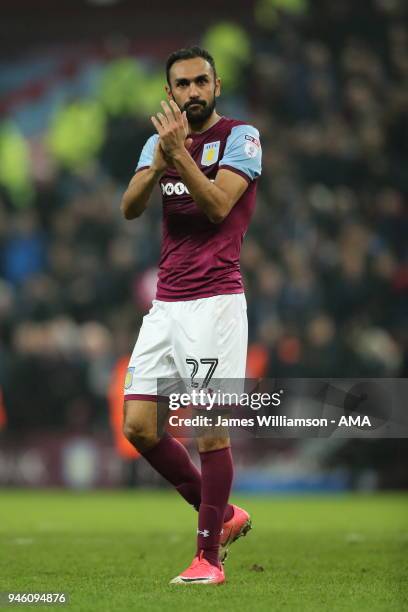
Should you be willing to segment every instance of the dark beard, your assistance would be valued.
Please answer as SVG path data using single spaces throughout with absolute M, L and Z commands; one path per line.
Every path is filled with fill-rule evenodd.
M 185 110 L 189 124 L 197 128 L 204 124 L 214 111 L 216 104 L 215 95 L 211 102 L 207 103 L 201 100 L 194 102 L 189 102 L 185 104 L 182 110 Z M 194 104 L 201 105 L 198 107 L 194 107 Z

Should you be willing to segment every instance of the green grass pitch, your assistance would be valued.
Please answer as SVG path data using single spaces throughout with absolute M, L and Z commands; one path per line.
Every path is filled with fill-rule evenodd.
M 168 586 L 168 581 L 187 566 L 193 556 L 196 513 L 171 491 L 88 492 L 20 491 L 2 490 L 0 494 L 0 591 L 66 591 L 70 596 L 69 606 L 36 606 L 35 609 L 80 611 L 185 610 L 211 609 L 216 610 L 331 612 L 396 611 L 408 610 L 407 586 L 408 566 L 408 495 L 353 495 L 297 497 L 241 497 L 232 499 L 252 512 L 254 528 L 250 534 L 233 545 L 226 563 L 227 584 L 219 587 L 191 586 Z

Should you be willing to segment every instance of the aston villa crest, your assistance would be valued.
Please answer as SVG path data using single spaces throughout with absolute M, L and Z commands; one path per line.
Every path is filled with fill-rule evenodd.
M 201 161 L 201 165 L 205 166 L 209 166 L 213 164 L 218 160 L 220 147 L 220 141 L 215 141 L 217 142 L 207 143 L 204 145 L 203 150 Z
M 129 367 L 126 374 L 125 381 L 125 389 L 129 389 L 132 386 L 133 378 L 135 367 Z

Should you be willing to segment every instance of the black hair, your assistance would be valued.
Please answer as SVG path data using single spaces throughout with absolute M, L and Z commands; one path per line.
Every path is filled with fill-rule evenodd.
M 180 49 L 172 53 L 168 58 L 166 62 L 166 76 L 168 84 L 170 85 L 170 70 L 173 64 L 178 61 L 192 59 L 199 57 L 207 61 L 211 66 L 213 70 L 214 76 L 216 78 L 216 71 L 214 59 L 210 53 L 206 50 L 197 46 L 190 46 L 192 47 L 184 48 Z

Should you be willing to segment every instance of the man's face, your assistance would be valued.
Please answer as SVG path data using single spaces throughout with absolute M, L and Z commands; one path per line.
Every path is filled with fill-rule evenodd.
M 214 78 L 214 74 L 211 66 L 207 61 L 202 58 L 192 58 L 194 59 L 181 60 L 174 63 L 170 70 L 170 87 L 167 86 L 166 89 L 169 99 L 174 99 L 181 111 L 186 111 L 189 124 L 198 126 L 204 124 L 206 120 L 210 117 L 215 108 L 215 99 L 220 95 L 220 79 Z

